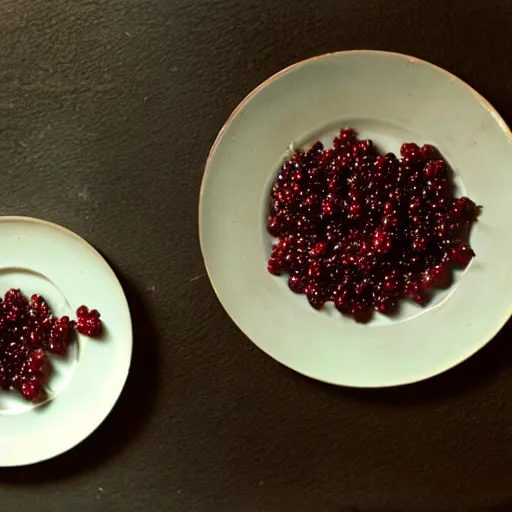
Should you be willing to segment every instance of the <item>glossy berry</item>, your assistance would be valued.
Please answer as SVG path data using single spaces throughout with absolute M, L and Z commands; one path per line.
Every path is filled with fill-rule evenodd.
M 321 309 L 325 302 L 323 295 L 323 291 L 320 286 L 314 284 L 310 284 L 305 288 L 305 293 L 310 304 L 313 308 L 317 309 Z
M 289 277 L 288 281 L 288 285 L 291 290 L 295 293 L 296 293 L 300 294 L 304 292 L 305 286 L 305 280 L 304 278 L 299 276 L 300 275 L 293 275 Z
M 74 325 L 67 316 L 64 316 L 57 320 L 53 325 L 46 343 L 47 349 L 51 352 L 58 355 L 64 355 L 70 342 L 73 331 Z
M 268 262 L 267 268 L 270 273 L 276 275 L 281 275 L 282 265 L 280 261 L 276 258 L 270 258 Z M 84 318 L 87 315 L 83 315 Z
M 428 144 L 424 144 L 421 148 L 420 150 L 423 157 L 423 160 L 427 161 L 427 162 L 436 158 L 437 158 L 438 154 L 437 149 L 433 146 Z
M 464 268 L 468 265 L 471 260 L 475 255 L 474 251 L 471 248 L 468 244 L 460 241 L 458 241 L 451 250 L 450 254 L 451 260 L 456 266 L 460 268 Z
M 401 147 L 400 152 L 402 157 L 402 161 L 406 164 L 413 164 L 422 162 L 424 160 L 422 152 L 416 143 L 404 143 Z
M 76 312 L 76 316 L 79 317 L 85 316 L 88 314 L 89 310 L 87 306 L 83 305 L 79 307 Z
M 320 256 L 326 252 L 327 248 L 327 244 L 324 242 L 319 242 L 311 249 L 310 254 L 312 257 L 316 257 Z
M 271 235 L 276 237 L 279 236 L 280 232 L 280 222 L 278 218 L 276 217 L 269 217 L 268 224 L 268 230 Z
M 392 246 L 392 239 L 389 233 L 385 229 L 381 228 L 377 228 L 373 235 L 373 247 L 375 251 L 379 254 L 384 254 L 390 251 Z
M 100 314 L 96 309 L 89 310 L 85 306 L 81 306 L 77 311 L 76 330 L 82 334 L 91 337 L 97 337 L 101 336 L 103 328 L 102 323 L 100 319 Z
M 49 313 L 49 307 L 41 296 L 37 294 L 33 294 L 31 298 L 30 303 L 30 312 L 31 316 L 35 319 L 42 319 L 47 317 Z
M 458 199 L 454 202 L 450 213 L 452 218 L 456 222 L 473 222 L 478 215 L 478 208 L 475 203 L 466 197 L 463 197 Z
M 29 381 L 27 382 L 23 382 L 21 386 L 21 393 L 26 400 L 28 401 L 32 401 L 36 398 L 40 391 L 40 390 L 36 383 Z
M 433 285 L 439 288 L 444 288 L 450 284 L 451 277 L 451 273 L 445 263 L 441 263 L 429 269 L 433 279 Z
M 397 295 L 401 293 L 402 284 L 396 272 L 394 272 L 388 276 L 386 276 L 383 282 L 382 286 L 382 290 L 385 294 L 390 295 Z
M 441 160 L 434 160 L 427 162 L 423 170 L 424 176 L 430 180 L 434 180 L 444 176 L 446 172 L 446 164 Z
M 375 298 L 373 303 L 374 305 L 374 309 L 380 313 L 385 314 L 391 314 L 395 309 L 397 304 L 395 299 L 385 296 Z
M 448 168 L 436 148 L 427 144 L 403 143 L 399 159 L 393 154 L 378 155 L 371 141 L 357 139 L 355 131 L 345 127 L 334 140 L 330 149 L 317 142 L 308 152 L 296 152 L 281 168 L 272 189 L 267 228 L 270 234 L 280 240 L 272 248 L 267 270 L 274 275 L 287 274 L 289 288 L 297 294 L 304 293 L 312 307 L 319 309 L 328 301 L 332 301 L 341 313 L 351 315 L 358 321 L 368 321 L 373 311 L 391 315 L 401 298 L 407 298 L 421 305 L 428 303 L 431 288 L 449 286 L 453 267 L 466 267 L 474 254 L 467 241 L 470 226 L 481 210 L 468 198 L 455 198 Z M 78 313 L 77 330 L 84 329 L 90 311 L 85 310 Z

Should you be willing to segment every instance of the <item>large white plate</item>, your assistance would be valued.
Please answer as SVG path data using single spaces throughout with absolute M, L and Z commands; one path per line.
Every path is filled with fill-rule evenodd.
M 11 288 L 19 288 L 28 296 L 38 292 L 48 301 L 53 312 L 58 316 L 67 315 L 74 318 L 77 307 L 83 304 L 100 310 L 106 333 L 99 340 L 78 335 L 77 343 L 72 345 L 66 358 L 52 357 L 53 374 L 49 383 L 48 401 L 42 404 L 26 402 L 17 393 L 0 391 L 0 466 L 14 466 L 35 463 L 58 455 L 72 448 L 94 431 L 110 412 L 121 392 L 129 370 L 132 348 L 132 329 L 128 305 L 122 289 L 114 273 L 99 253 L 80 237 L 64 228 L 41 220 L 21 217 L 2 217 L 0 221 L 0 294 Z
M 505 323 L 512 312 L 512 217 L 508 212 L 512 195 L 512 140 L 508 127 L 489 103 L 461 80 L 434 65 L 409 56 L 377 51 L 352 51 L 325 55 L 301 62 L 283 70 L 255 89 L 233 112 L 215 142 L 208 159 L 202 183 L 199 210 L 200 241 L 208 274 L 221 303 L 238 326 L 255 344 L 278 361 L 303 374 L 329 383 L 361 387 L 377 387 L 404 384 L 431 377 L 463 361 L 487 343 Z M 270 186 L 290 144 L 307 146 L 319 139 L 328 144 L 342 126 L 353 126 L 363 138 L 370 137 L 384 150 L 398 152 L 402 141 L 435 144 L 453 167 L 459 192 L 466 193 L 485 209 L 470 239 L 477 255 L 467 271 L 457 276 L 456 284 L 447 292 L 438 294 L 429 309 L 407 305 L 398 320 L 380 316 L 364 327 L 326 307 L 320 313 L 311 308 L 304 297 L 289 292 L 284 278 L 275 278 L 265 270 L 271 242 L 265 228 Z

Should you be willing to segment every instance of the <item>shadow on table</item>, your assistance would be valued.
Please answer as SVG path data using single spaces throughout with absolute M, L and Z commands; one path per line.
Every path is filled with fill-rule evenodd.
M 116 270 L 116 274 L 121 282 L 129 304 L 132 318 L 134 339 L 131 366 L 125 386 L 114 408 L 102 424 L 88 438 L 71 450 L 53 459 L 29 466 L 14 468 L 0 468 L 0 483 L 23 484 L 34 484 L 68 478 L 100 464 L 120 451 L 139 435 L 153 408 L 156 396 L 158 373 L 157 335 L 141 294 L 125 279 Z M 44 443 L 45 439 L 40 440 Z
M 322 387 L 325 392 L 350 397 L 361 401 L 401 406 L 408 406 L 446 401 L 455 396 L 470 392 L 478 387 L 498 373 L 512 367 L 512 318 L 505 325 L 492 341 L 470 358 L 452 369 L 439 375 L 418 383 L 388 388 L 367 389 L 339 387 L 314 381 L 313 385 Z

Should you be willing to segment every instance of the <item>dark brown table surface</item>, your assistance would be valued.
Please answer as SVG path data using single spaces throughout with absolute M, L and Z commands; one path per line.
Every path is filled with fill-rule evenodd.
M 508 0 L 365 0 L 260 0 L 7 0 L 0 3 L 0 209 L 2 215 L 30 215 L 60 223 L 86 238 L 105 255 L 120 277 L 132 308 L 135 334 L 133 367 L 121 399 L 103 425 L 77 448 L 53 460 L 26 468 L 0 469 L 0 511 L 78 511 L 281 512 L 512 510 L 512 347 L 508 328 L 472 359 L 448 373 L 420 384 L 390 390 L 355 390 L 325 386 L 294 373 L 263 354 L 240 333 L 219 305 L 205 274 L 197 237 L 197 203 L 204 162 L 219 128 L 242 98 L 269 75 L 298 60 L 329 51 L 358 48 L 384 49 L 407 53 L 432 61 L 462 77 L 490 100 L 507 120 L 512 122 L 512 2 Z

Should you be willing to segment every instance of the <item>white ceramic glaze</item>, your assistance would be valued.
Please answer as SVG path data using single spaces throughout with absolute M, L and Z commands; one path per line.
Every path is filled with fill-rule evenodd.
M 121 392 L 129 370 L 132 348 L 132 332 L 130 314 L 124 293 L 114 273 L 99 253 L 81 238 L 64 228 L 41 220 L 21 217 L 1 217 L 0 222 L 0 243 L 2 250 L 0 261 L 0 294 L 13 287 L 19 288 L 27 295 L 38 293 L 43 295 L 56 315 L 74 316 L 74 312 L 81 304 L 100 310 L 106 333 L 101 339 L 92 339 L 79 335 L 77 343 L 70 346 L 69 354 L 64 358 L 52 357 L 53 374 L 49 384 L 49 401 L 37 405 L 25 401 L 13 392 L 0 391 L 0 466 L 14 466 L 35 463 L 58 455 L 72 448 L 94 431 L 110 412 Z
M 237 325 L 255 344 L 278 361 L 303 374 L 330 383 L 360 387 L 394 386 L 425 379 L 455 366 L 486 344 L 506 322 L 512 311 L 512 264 L 508 253 L 512 245 L 512 218 L 506 213 L 512 193 L 512 138 L 507 126 L 490 104 L 460 79 L 425 61 L 394 53 L 371 51 L 352 51 L 324 55 L 294 65 L 278 73 L 253 91 L 235 110 L 219 134 L 208 159 L 202 183 L 199 210 L 200 241 L 208 274 L 220 301 Z M 379 315 L 368 325 L 359 325 L 328 307 L 317 313 L 304 298 L 288 291 L 285 279 L 268 274 L 266 264 L 272 241 L 265 231 L 269 189 L 280 165 L 289 152 L 290 145 L 306 146 L 319 139 L 330 144 L 333 136 L 343 126 L 351 126 L 385 150 L 397 152 L 404 140 L 437 145 L 454 170 L 458 189 L 483 206 L 483 213 L 470 239 L 477 256 L 448 292 L 439 293 L 427 310 L 408 304 L 396 321 Z

